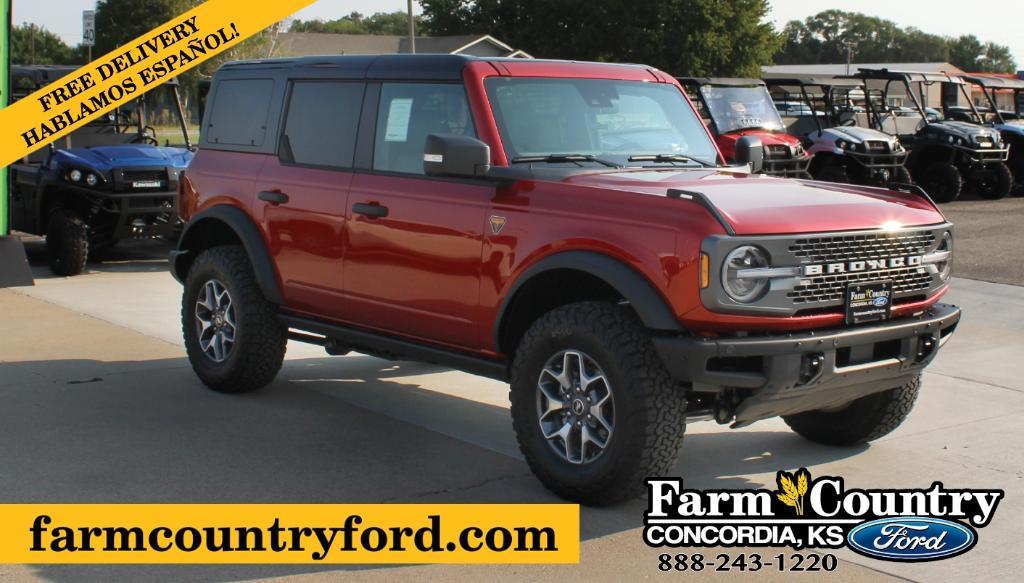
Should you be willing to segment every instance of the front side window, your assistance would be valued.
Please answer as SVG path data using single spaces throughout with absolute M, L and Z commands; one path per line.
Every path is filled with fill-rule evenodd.
M 718 152 L 699 119 L 675 85 L 620 80 L 492 77 L 484 82 L 509 160 L 561 155 L 588 156 L 623 164 L 638 156 L 681 155 L 714 164 Z
M 462 85 L 451 84 L 404 83 L 384 83 L 381 89 L 375 142 L 373 168 L 377 170 L 416 174 L 423 174 L 423 155 L 427 135 L 431 133 L 476 136 L 465 91 Z
M 274 86 L 273 79 L 234 79 L 222 81 L 218 84 L 206 128 L 209 143 L 259 147 L 263 145 L 266 135 L 267 123 Z
M 700 91 L 719 133 L 726 133 L 751 128 L 758 128 L 776 131 L 785 128 L 766 87 L 761 85 L 751 86 L 734 86 L 706 85 L 701 87 Z M 795 108 L 809 110 L 806 104 L 794 103 Z
M 285 127 L 280 146 L 283 159 L 300 164 L 346 168 L 352 167 L 358 126 L 365 85 L 360 82 L 296 81 L 292 87 L 288 108 Z

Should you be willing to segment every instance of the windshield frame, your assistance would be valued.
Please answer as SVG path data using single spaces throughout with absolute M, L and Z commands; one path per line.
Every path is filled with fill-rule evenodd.
M 703 83 L 696 87 L 696 93 L 700 98 L 717 134 L 721 135 L 748 130 L 757 130 L 769 132 L 778 132 L 785 133 L 785 126 L 771 96 L 767 86 L 763 83 L 747 85 L 740 85 L 708 83 Z M 726 91 L 739 90 L 759 90 L 764 104 L 775 118 L 776 128 L 766 123 L 758 125 L 727 127 L 723 127 L 722 119 L 717 108 L 713 107 L 706 90 Z M 759 117 L 762 121 L 771 122 Z
M 509 165 L 515 165 L 517 159 L 521 162 L 525 161 L 580 166 L 579 161 L 605 166 L 608 159 L 614 160 L 620 170 L 661 168 L 672 169 L 717 167 L 724 164 L 724 159 L 712 135 L 683 89 L 676 83 L 609 77 L 577 77 L 552 75 L 548 76 L 488 76 L 483 79 L 483 94 L 488 106 L 501 150 Z M 592 149 L 582 151 L 522 152 L 517 150 L 505 121 L 498 95 L 499 83 L 549 83 L 553 84 L 606 83 L 633 88 L 658 87 L 657 91 L 668 91 L 669 86 L 677 93 L 681 110 L 670 110 L 664 107 L 657 113 L 662 114 L 678 137 L 684 137 L 687 145 L 684 151 L 655 151 L 650 148 L 627 151 L 616 150 L 599 152 Z M 578 160 L 547 162 L 539 159 L 544 157 L 559 158 L 568 155 Z M 654 158 L 656 154 L 661 160 L 632 161 L 637 156 Z M 638 126 L 632 131 L 661 131 L 656 128 L 646 128 Z M 682 154 L 678 159 L 670 160 L 665 155 Z M 685 111 L 686 119 L 680 122 L 676 116 Z M 705 146 L 704 150 L 699 149 L 701 145 Z M 658 102 L 653 96 L 651 101 Z M 626 132 L 633 128 L 626 127 Z M 657 96 L 664 98 L 665 94 Z

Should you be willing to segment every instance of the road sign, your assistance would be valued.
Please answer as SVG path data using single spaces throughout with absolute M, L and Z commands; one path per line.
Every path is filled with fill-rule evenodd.
M 82 14 L 83 22 L 83 39 L 82 44 L 85 46 L 91 47 L 95 46 L 95 10 L 84 10 Z

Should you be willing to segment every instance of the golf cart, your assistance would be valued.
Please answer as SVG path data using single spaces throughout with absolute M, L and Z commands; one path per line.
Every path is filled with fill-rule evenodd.
M 181 227 L 178 211 L 178 179 L 192 158 L 194 149 L 189 138 L 176 80 L 172 79 L 153 91 L 138 98 L 81 127 L 67 136 L 39 149 L 11 167 L 12 179 L 10 215 L 12 228 L 26 233 L 45 236 L 50 268 L 58 275 L 76 275 L 83 271 L 89 254 L 128 238 L 158 238 L 176 239 Z M 11 72 L 12 97 L 22 98 L 75 70 L 75 67 L 41 66 L 13 66 Z M 177 128 L 172 132 L 176 145 L 171 145 L 171 134 L 161 135 L 147 120 L 147 111 L 161 100 L 169 107 Z
M 726 78 L 678 78 L 715 137 L 718 147 L 729 162 L 734 162 L 737 141 L 744 136 L 759 137 L 764 149 L 763 174 L 803 178 L 809 177 L 808 168 L 811 162 L 811 154 L 806 151 L 800 139 L 788 134 L 764 83 L 756 79 Z
M 871 128 L 858 126 L 856 101 L 865 99 L 858 80 L 829 77 L 807 78 L 773 78 L 764 80 L 775 101 L 798 102 L 804 105 L 808 115 L 783 116 L 788 132 L 804 140 L 808 151 L 813 157 L 809 173 L 817 180 L 888 187 L 895 183 L 910 183 L 910 174 L 904 166 L 907 153 L 898 138 Z
M 937 84 L 943 92 L 962 92 L 974 115 L 981 119 L 965 88 L 966 82 L 959 77 L 938 73 L 929 73 L 861 68 L 855 77 L 862 83 L 866 98 L 868 124 L 873 128 L 898 137 L 909 152 L 906 165 L 915 181 L 937 202 L 949 202 L 955 200 L 963 190 L 972 190 L 985 199 L 1004 198 L 1012 188 L 1012 175 L 1005 163 L 1009 150 L 1002 142 L 999 132 L 994 129 L 962 121 L 931 121 L 923 103 L 926 90 Z M 889 104 L 894 86 L 902 89 L 917 115 L 898 114 Z M 881 89 L 871 90 L 871 81 L 881 82 Z
M 992 127 L 1000 132 L 1003 142 L 1009 149 L 1009 158 L 1007 164 L 1013 176 L 1016 194 L 1024 194 L 1024 120 L 1021 113 L 1021 103 L 1024 98 L 1024 80 L 1013 78 L 963 75 L 964 80 L 979 87 L 990 107 L 978 110 L 982 115 L 981 119 L 975 120 L 970 117 L 970 112 L 965 108 L 953 107 L 947 108 L 947 114 L 954 119 L 963 119 L 967 121 L 976 121 Z M 1010 92 L 1013 96 L 1013 110 L 1003 110 L 998 107 L 997 92 Z

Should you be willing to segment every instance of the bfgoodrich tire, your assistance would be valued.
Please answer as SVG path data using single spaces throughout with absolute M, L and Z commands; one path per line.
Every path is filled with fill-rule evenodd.
M 184 340 L 190 363 L 202 382 L 215 391 L 227 393 L 238 393 L 256 390 L 271 382 L 280 370 L 286 350 L 287 330 L 277 319 L 276 310 L 264 297 L 255 279 L 247 254 L 241 246 L 217 246 L 202 252 L 190 267 L 183 294 L 181 315 Z
M 944 203 L 951 202 L 960 196 L 963 184 L 963 180 L 960 172 L 956 166 L 947 162 L 937 162 L 928 166 L 921 176 L 915 176 L 915 182 L 922 187 L 933 200 L 938 203 Z
M 530 327 L 515 353 L 511 387 L 512 418 L 520 449 L 533 472 L 547 488 L 564 498 L 590 505 L 610 505 L 642 493 L 644 477 L 664 475 L 675 461 L 684 435 L 686 402 L 681 390 L 673 383 L 655 351 L 649 334 L 630 308 L 602 302 L 583 302 L 560 307 L 544 315 Z
M 906 384 L 889 390 L 862 397 L 837 410 L 813 411 L 783 417 L 784 421 L 797 433 L 809 440 L 827 445 L 846 446 L 866 443 L 879 438 L 895 430 L 908 416 L 917 398 L 920 388 L 920 375 Z
M 49 221 L 46 236 L 46 244 L 50 268 L 56 275 L 67 276 L 73 276 L 82 273 L 85 269 L 89 253 L 89 237 L 88 228 L 83 218 L 72 210 L 55 210 Z

